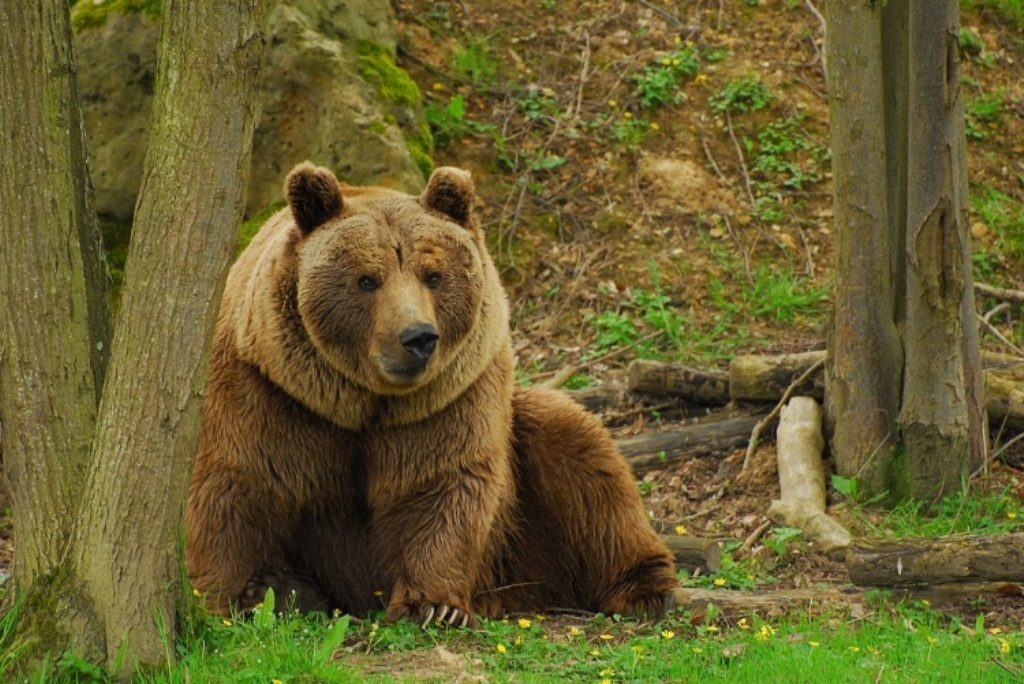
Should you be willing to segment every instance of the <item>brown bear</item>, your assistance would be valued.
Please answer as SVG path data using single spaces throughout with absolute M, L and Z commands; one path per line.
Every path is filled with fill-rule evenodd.
M 652 616 L 664 610 L 676 585 L 672 556 L 648 525 L 631 471 L 598 421 L 558 392 L 514 388 L 506 296 L 473 215 L 473 184 L 467 171 L 437 168 L 419 198 L 384 189 L 342 186 L 330 171 L 305 163 L 292 170 L 285 185 L 288 206 L 267 222 L 230 271 L 215 333 L 199 449 L 186 509 L 186 553 L 189 578 L 214 612 L 245 607 L 269 586 L 295 596 L 300 608 L 366 613 L 385 605 L 389 620 L 403 617 L 465 625 L 479 616 L 562 607 Z

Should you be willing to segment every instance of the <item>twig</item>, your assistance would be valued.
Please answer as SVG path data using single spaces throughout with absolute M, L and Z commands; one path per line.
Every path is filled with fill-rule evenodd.
M 710 165 L 715 172 L 719 179 L 727 185 L 731 185 L 728 180 L 715 160 L 705 139 L 702 136 L 701 140 L 701 144 L 706 157 Z
M 744 554 L 749 553 L 752 548 L 757 542 L 771 527 L 773 523 L 771 520 L 766 520 L 753 531 L 744 541 L 738 549 L 739 554 Z
M 974 283 L 975 292 L 982 295 L 1004 300 L 1024 303 L 1024 291 L 997 287 L 982 283 Z
M 581 71 L 579 77 L 579 83 L 574 110 L 568 125 L 571 127 L 578 118 L 582 107 L 582 102 L 584 89 L 587 79 L 587 73 L 591 56 L 590 39 L 590 32 L 584 31 L 585 44 L 584 48 Z
M 728 216 L 723 215 L 723 221 L 726 225 L 727 229 L 741 253 L 742 257 L 746 276 L 749 284 L 753 286 L 754 280 L 750 265 L 750 253 L 740 241 L 738 236 L 734 230 Z
M 993 317 L 1009 308 L 1010 305 L 1009 302 L 1003 301 L 984 314 L 983 318 L 985 321 L 990 323 Z
M 1012 350 L 1017 355 L 1024 357 L 1024 350 L 1018 347 L 1001 333 L 997 328 L 990 323 L 983 316 L 975 314 L 982 328 L 991 334 L 1008 349 Z
M 684 22 L 680 20 L 677 16 L 645 0 L 638 0 L 638 3 L 650 9 L 663 17 L 663 18 L 672 23 L 677 27 L 682 27 L 686 26 Z
M 991 460 L 995 460 L 1008 448 L 1016 442 L 1024 438 L 1024 432 L 1023 432 L 1016 435 L 1010 439 L 1002 445 L 993 453 Z
M 743 175 L 746 190 L 750 203 L 752 211 L 755 206 L 755 199 L 752 191 L 752 187 L 750 178 L 742 148 L 735 134 L 731 119 L 730 113 L 726 111 L 726 119 L 729 133 L 737 154 L 738 159 Z
M 813 364 L 802 374 L 788 386 L 781 398 L 769 414 L 760 420 L 753 428 L 740 473 L 744 472 L 752 455 L 756 451 L 761 432 L 778 416 L 782 408 L 789 400 L 792 394 L 809 378 L 825 364 L 826 359 L 821 359 Z
M 634 344 L 617 349 L 598 357 L 583 362 L 579 364 L 564 367 L 557 372 L 550 378 L 538 386 L 550 389 L 556 389 L 562 385 L 575 374 L 585 369 L 598 363 L 604 362 L 630 351 L 634 350 L 637 345 L 655 338 L 663 332 L 659 330 L 652 333 L 639 340 Z
M 825 39 L 827 28 L 826 19 L 810 0 L 805 0 L 805 4 L 811 12 L 819 21 L 821 28 L 823 43 Z M 823 75 L 827 74 L 827 69 L 826 58 L 824 50 L 820 50 L 820 56 L 823 74 Z

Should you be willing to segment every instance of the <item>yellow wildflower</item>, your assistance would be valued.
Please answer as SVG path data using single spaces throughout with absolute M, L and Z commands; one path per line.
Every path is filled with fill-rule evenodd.
M 431 87 L 435 91 L 439 91 L 444 89 L 444 85 L 442 83 L 438 82 L 434 82 Z
M 725 578 L 719 577 L 713 580 L 714 587 L 715 586 L 720 587 L 725 586 L 727 582 Z
M 1007 512 L 1007 518 L 1013 520 L 1017 518 L 1017 512 L 1012 510 Z
M 930 601 L 927 599 L 921 599 L 921 603 L 926 607 L 930 607 L 931 605 Z
M 514 641 L 514 645 L 518 646 L 522 646 L 524 642 L 522 635 L 518 634 L 515 637 Z
M 817 648 L 820 644 L 820 642 L 816 641 L 807 641 L 808 645 L 813 648 Z
M 857 646 L 850 646 L 849 645 L 848 650 L 853 653 L 856 653 L 860 651 L 860 648 Z
M 661 632 L 662 638 L 666 640 L 672 640 L 675 636 L 675 631 L 667 629 Z
M 665 57 L 660 60 L 662 65 L 666 65 L 666 66 L 671 64 L 671 60 L 667 57 Z
M 681 37 L 677 35 L 678 36 L 675 36 L 673 41 L 675 45 L 679 45 L 683 42 L 682 41 Z
M 741 629 L 746 630 L 750 629 L 750 625 L 746 617 L 740 618 L 738 622 L 737 621 L 737 626 Z
M 775 634 L 775 630 L 769 625 L 762 625 L 759 630 L 755 636 L 756 639 L 760 641 L 764 641 L 768 639 Z
M 688 530 L 685 525 L 680 524 L 675 526 L 675 534 L 681 536 L 686 535 Z
M 681 64 L 681 60 L 677 59 L 673 59 L 671 63 L 673 67 L 674 66 L 678 66 Z
M 693 83 L 700 85 L 705 83 L 709 80 L 707 74 L 701 73 L 696 76 L 693 80 Z
M 706 626 L 706 631 L 711 633 L 715 633 L 719 632 L 719 628 L 715 625 L 710 625 Z
M 577 627 L 571 627 L 569 631 L 570 636 L 575 637 L 579 637 L 583 635 L 584 631 Z
M 538 614 L 534 617 L 538 622 L 542 622 L 546 620 L 546 616 L 542 614 Z
M 623 114 L 623 118 L 627 119 L 631 119 L 633 117 L 632 113 L 627 111 Z
M 524 618 L 519 618 L 518 622 L 518 626 L 522 629 L 527 629 L 531 627 L 532 623 L 530 619 Z
M 1006 655 L 1010 653 L 1011 649 L 1011 644 L 1007 639 L 1003 638 L 999 638 L 999 650 L 1001 654 Z
M 222 619 L 223 626 L 224 625 L 228 627 L 232 626 L 233 622 L 229 619 Z
M 194 597 L 200 597 L 201 595 L 200 591 L 197 589 L 193 588 L 192 592 Z
M 275 678 L 271 680 L 271 684 L 284 684 L 283 681 L 283 680 Z
M 930 635 L 926 637 L 929 644 L 933 645 L 937 643 L 938 639 L 933 636 Z
M 1000 627 L 996 626 L 994 627 L 993 627 L 988 630 L 990 634 L 994 636 L 1000 634 L 1002 631 Z
M 609 633 L 602 633 L 599 638 L 605 641 L 609 641 L 614 639 L 613 635 Z
M 660 125 L 659 124 L 655 122 L 651 122 L 650 124 L 650 128 L 655 131 L 660 129 Z
M 600 684 L 612 684 L 612 680 L 610 679 L 602 679 L 601 681 L 600 679 Z
M 497 653 L 502 654 L 506 653 L 506 648 L 503 643 L 500 643 L 496 644 L 495 649 Z
M 607 103 L 609 107 L 614 108 L 618 106 L 618 102 L 614 99 L 610 99 Z
M 597 649 L 592 649 L 589 653 L 589 655 L 595 657 L 599 657 L 602 653 Z
M 599 677 L 606 678 L 610 677 L 614 675 L 614 669 L 610 668 L 605 668 L 599 672 Z
M 383 597 L 384 593 L 382 590 L 377 590 L 372 593 L 376 597 Z
M 691 48 L 694 46 L 694 42 L 691 40 L 687 40 L 685 44 L 685 45 L 687 48 Z
M 698 646 L 693 646 L 692 648 L 692 652 L 696 654 L 699 654 L 703 652 L 702 648 Z

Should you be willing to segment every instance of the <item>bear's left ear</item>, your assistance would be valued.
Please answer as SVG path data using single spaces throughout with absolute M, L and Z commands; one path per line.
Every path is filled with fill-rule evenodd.
M 420 198 L 421 204 L 425 207 L 443 214 L 463 227 L 468 227 L 471 217 L 474 199 L 474 186 L 471 174 L 467 171 L 452 167 L 439 167 L 432 174 Z
M 328 169 L 316 166 L 307 161 L 296 166 L 289 174 L 285 182 L 285 194 L 296 224 L 304 233 L 308 233 L 318 226 L 341 213 L 343 202 L 340 186 L 334 174 Z

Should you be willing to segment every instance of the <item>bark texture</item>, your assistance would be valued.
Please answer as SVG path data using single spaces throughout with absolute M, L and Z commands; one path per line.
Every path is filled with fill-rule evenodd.
M 67 3 L 63 0 L 0 3 L 0 124 L 4 170 L 0 175 L 0 362 L 0 438 L 7 484 L 18 519 L 18 543 L 15 549 L 15 581 L 19 592 L 31 592 L 36 582 L 53 573 L 64 554 L 89 461 L 93 425 L 107 348 L 106 272 L 92 210 L 80 108 L 74 78 L 75 68 Z
M 861 540 L 854 543 L 847 552 L 846 560 L 851 581 L 860 586 L 898 586 L 931 585 L 954 582 L 1005 581 L 1020 582 L 1024 572 L 1024 533 L 978 537 L 950 537 L 934 539 L 905 539 L 878 541 Z
M 837 243 L 835 317 L 830 339 L 826 397 L 833 452 L 840 475 L 857 478 L 867 493 L 889 492 L 893 500 L 909 496 L 932 501 L 960 486 L 962 476 L 982 463 L 987 443 L 983 378 L 975 318 L 967 219 L 966 146 L 959 81 L 957 0 L 922 3 L 894 0 L 888 3 L 829 1 L 828 61 Z
M 834 320 L 830 335 L 826 378 L 828 425 L 838 472 L 857 478 L 869 492 L 887 489 L 887 468 L 899 440 L 894 426 L 899 410 L 902 349 L 895 321 L 895 295 L 893 271 L 893 246 L 887 190 L 886 133 L 883 83 L 885 78 L 882 55 L 882 3 L 853 2 L 830 0 L 827 4 L 828 28 L 826 40 L 834 183 L 836 240 L 836 284 L 834 294 Z
M 904 334 L 906 353 L 902 402 L 899 420 L 905 451 L 906 472 L 903 476 L 912 496 L 931 500 L 957 489 L 968 469 L 979 466 L 984 460 L 987 437 L 984 409 L 983 382 L 974 305 L 967 210 L 966 156 L 959 68 L 957 0 L 943 0 L 925 5 L 910 3 L 909 50 L 915 57 L 909 73 L 908 117 L 914 124 L 909 126 L 907 151 L 906 320 Z
M 127 265 L 124 292 L 96 429 L 96 436 L 76 550 L 78 568 L 105 626 L 108 662 L 128 640 L 128 663 L 158 663 L 166 656 L 156 625 L 174 626 L 176 600 L 181 589 L 179 538 L 185 489 L 195 453 L 210 340 L 226 272 L 236 245 L 236 230 L 244 205 L 264 48 L 263 29 L 267 0 L 196 3 L 172 0 L 165 5 L 152 129 Z

